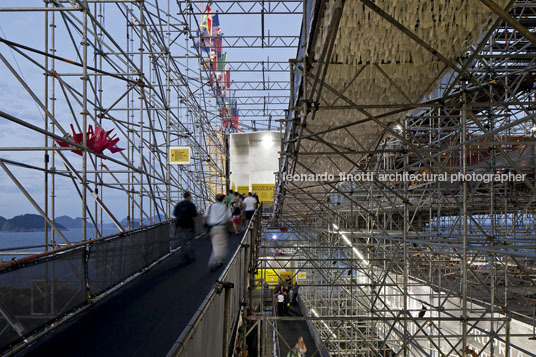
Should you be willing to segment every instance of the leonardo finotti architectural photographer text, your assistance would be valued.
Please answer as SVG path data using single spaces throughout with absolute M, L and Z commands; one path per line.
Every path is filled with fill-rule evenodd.
M 283 181 L 291 181 L 298 182 L 302 181 L 309 182 L 316 182 L 320 181 L 331 182 L 340 181 L 355 182 L 369 182 L 373 181 L 390 182 L 447 182 L 451 183 L 467 181 L 488 183 L 493 182 L 497 182 L 501 183 L 508 182 L 524 182 L 526 174 L 508 173 L 470 173 L 464 174 L 460 172 L 456 173 L 443 173 L 439 174 L 429 173 L 411 173 L 407 172 L 397 173 L 381 173 L 375 172 L 351 173 L 341 172 L 337 175 L 326 173 L 319 174 L 306 174 L 282 175 Z

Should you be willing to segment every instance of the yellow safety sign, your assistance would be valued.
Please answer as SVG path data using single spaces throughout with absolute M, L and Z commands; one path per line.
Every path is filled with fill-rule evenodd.
M 261 289 L 265 283 L 270 286 L 277 285 L 278 285 L 279 282 L 278 269 L 258 269 L 257 273 L 255 277 L 256 281 L 257 289 Z
M 294 274 L 293 272 L 285 271 L 284 272 L 280 272 L 280 277 L 281 281 L 285 282 L 290 281 L 292 285 L 293 284 L 295 283 L 295 279 Z
M 237 186 L 237 192 L 241 194 L 248 194 L 249 190 L 249 186 Z
M 178 165 L 190 164 L 190 147 L 170 147 L 169 152 L 170 164 L 180 164 Z
M 260 202 L 273 202 L 274 198 L 275 184 L 252 184 L 252 191 L 256 192 L 259 198 Z

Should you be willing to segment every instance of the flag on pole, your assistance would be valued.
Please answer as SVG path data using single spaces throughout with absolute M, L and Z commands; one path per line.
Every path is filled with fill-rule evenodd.
M 219 94 L 223 97 L 227 96 L 226 95 L 226 89 L 227 89 L 224 81 L 225 79 L 225 70 L 227 66 L 226 61 L 227 55 L 225 52 L 218 60 L 217 76 L 218 80 L 217 87 L 218 85 Z
M 205 51 L 210 52 L 211 45 L 211 36 L 212 30 L 213 16 L 211 13 L 211 2 L 209 2 L 206 7 L 204 14 L 202 15 L 201 22 L 200 31 L 196 33 L 197 40 L 194 39 L 194 46 L 200 48 Z
M 214 37 L 213 35 L 212 44 L 215 54 L 215 56 L 219 58 L 222 56 L 222 36 L 221 34 Z
M 223 54 L 222 54 L 221 58 L 218 59 L 218 64 L 217 68 L 218 72 L 222 73 L 225 72 L 226 66 L 226 53 L 225 53 Z
M 230 88 L 230 72 L 227 68 L 226 66 L 225 75 L 225 84 L 226 88 Z
M 222 37 L 220 24 L 219 19 L 219 15 L 214 13 L 212 23 L 212 46 L 215 52 L 216 57 L 220 58 L 221 56 L 222 58 Z
M 239 114 L 238 108 L 237 106 L 237 102 L 236 98 L 233 98 L 231 104 L 232 102 L 231 109 L 231 116 L 238 116 Z
M 212 1 L 209 1 L 202 16 L 200 29 L 198 34 L 199 40 L 195 45 L 208 53 L 208 58 L 204 63 L 205 68 L 211 72 L 210 77 L 210 81 L 216 100 L 217 105 L 220 107 L 222 118 L 222 127 L 227 128 L 238 129 L 239 121 L 239 115 L 236 98 L 227 98 L 229 89 L 231 84 L 229 67 L 227 61 L 227 54 L 222 52 L 223 37 L 218 13 L 212 13 Z
M 208 2 L 205 10 L 205 14 L 203 16 L 202 26 L 207 32 L 210 38 L 211 35 L 212 37 L 212 30 L 213 16 L 211 12 L 211 2 Z
M 212 25 L 212 30 L 211 32 L 212 36 L 216 37 L 216 36 L 221 34 L 221 28 L 220 26 L 219 17 L 217 13 L 212 16 L 212 20 L 211 27 Z
M 233 98 L 232 102 L 231 111 L 230 116 L 231 114 L 231 124 L 233 128 L 238 129 L 239 123 L 239 113 L 237 105 L 237 101 L 236 98 Z
M 204 51 L 209 52 L 211 44 L 210 43 L 210 38 L 207 31 L 205 30 L 204 30 L 200 32 L 196 32 L 196 36 L 194 39 L 194 46 L 195 48 L 199 48 Z

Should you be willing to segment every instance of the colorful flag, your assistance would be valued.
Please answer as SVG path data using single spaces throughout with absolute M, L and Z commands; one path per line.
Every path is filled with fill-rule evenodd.
M 211 2 L 209 2 L 206 7 L 202 22 L 202 28 L 207 31 L 209 37 L 212 36 L 212 30 L 213 16 L 211 12 Z
M 210 49 L 211 45 L 210 40 L 210 36 L 209 36 L 207 31 L 205 30 L 201 32 L 196 32 L 196 36 L 194 39 L 194 47 L 208 52 Z
M 224 53 L 218 61 L 218 72 L 222 73 L 225 72 L 226 66 L 226 53 Z
M 211 36 L 212 30 L 213 16 L 211 13 L 211 2 L 209 2 L 206 7 L 205 12 L 202 16 L 200 31 L 196 35 L 197 39 L 194 39 L 194 46 L 203 50 L 209 52 L 211 47 Z
M 231 117 L 230 120 L 230 124 L 232 128 L 237 129 L 238 129 L 239 125 L 239 117 Z
M 230 88 L 230 72 L 226 67 L 225 76 L 225 84 L 226 88 Z
M 222 36 L 218 13 L 213 16 L 212 27 L 212 36 L 211 38 L 212 42 L 212 46 L 215 52 L 216 57 L 218 57 L 218 58 L 222 56 Z
M 211 66 L 211 70 L 215 72 L 217 71 L 218 64 L 218 60 L 216 56 L 211 56 L 210 58 Z
M 235 99 L 233 99 L 231 109 L 231 116 L 239 116 L 239 113 L 237 105 L 237 100 Z
M 231 84 L 230 77 L 230 71 L 227 62 L 227 54 L 222 52 L 222 46 L 223 40 L 219 17 L 219 13 L 212 14 L 212 1 L 209 1 L 202 16 L 198 43 L 195 45 L 208 53 L 208 59 L 205 63 L 205 68 L 211 71 L 210 77 L 210 81 L 217 103 L 220 107 L 222 118 L 222 126 L 225 128 L 231 128 L 238 129 L 239 121 L 239 114 L 236 99 L 232 98 L 226 99 Z
M 212 28 L 211 35 L 215 37 L 221 34 L 221 29 L 219 19 L 219 17 L 217 13 L 212 16 Z
M 231 124 L 233 128 L 238 129 L 239 121 L 239 113 L 237 103 L 237 99 L 235 98 L 233 98 L 231 102 L 231 111 L 230 109 Z
M 221 35 L 217 35 L 217 36 L 212 38 L 212 46 L 214 50 L 215 54 L 218 58 L 222 56 L 222 37 Z

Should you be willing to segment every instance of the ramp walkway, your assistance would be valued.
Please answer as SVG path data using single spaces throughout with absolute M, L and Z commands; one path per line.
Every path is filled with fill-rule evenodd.
M 306 356 L 311 356 L 315 355 L 319 356 L 319 354 L 315 353 L 317 349 L 314 341 L 308 329 L 306 320 L 279 320 L 277 324 L 279 335 L 279 345 L 280 355 L 284 357 L 288 354 L 289 350 L 293 348 L 300 336 L 303 337 L 307 350 Z M 298 305 L 291 305 L 287 313 L 281 316 L 298 317 L 304 317 Z
M 184 264 L 179 254 L 174 254 L 128 285 L 84 312 L 73 321 L 62 326 L 20 353 L 19 356 L 165 356 L 207 295 L 222 271 L 223 267 L 211 272 L 208 268 L 208 260 L 212 249 L 209 237 L 204 237 L 193 242 L 196 259 L 193 263 Z M 241 236 L 230 236 L 229 259 L 238 247 Z

